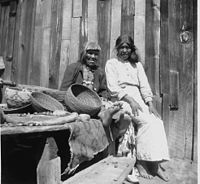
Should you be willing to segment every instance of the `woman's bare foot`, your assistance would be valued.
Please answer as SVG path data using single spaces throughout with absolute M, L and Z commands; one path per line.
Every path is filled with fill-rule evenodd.
M 103 126 L 107 127 L 111 125 L 109 124 L 111 124 L 113 115 L 121 109 L 121 105 L 120 104 L 116 104 L 112 106 L 107 109 L 104 110 L 99 113 L 98 115 L 102 121 L 103 125 Z
M 164 172 L 162 168 L 159 166 L 158 165 L 158 169 L 156 175 L 162 179 L 167 182 L 169 181 L 169 176 L 165 173 L 167 172 Z
M 146 163 L 145 161 L 138 161 L 137 159 L 136 166 L 141 177 L 148 179 L 152 179 L 153 177 L 150 173 Z
M 159 177 L 163 180 L 167 182 L 168 180 L 169 182 L 169 177 L 166 173 L 163 167 L 160 166 L 159 162 L 152 162 L 150 167 L 151 167 L 152 174 Z

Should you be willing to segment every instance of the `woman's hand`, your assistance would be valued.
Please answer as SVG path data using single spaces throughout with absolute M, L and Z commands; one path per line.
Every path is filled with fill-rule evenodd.
M 161 117 L 153 105 L 153 103 L 151 102 L 146 103 L 148 104 L 149 108 L 150 115 L 152 113 L 159 118 L 161 118 Z
M 125 102 L 129 103 L 130 106 L 132 110 L 132 112 L 134 116 L 138 116 L 139 114 L 139 109 L 142 113 L 143 111 L 140 105 L 131 97 L 127 95 L 125 96 L 124 96 L 122 100 L 127 101 Z
M 139 110 L 143 112 L 143 111 L 140 105 L 134 100 L 132 100 L 131 103 L 129 103 L 131 107 L 133 115 L 135 116 L 139 116 Z

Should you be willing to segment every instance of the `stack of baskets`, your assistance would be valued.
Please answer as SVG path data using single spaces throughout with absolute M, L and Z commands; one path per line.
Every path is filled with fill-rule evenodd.
M 68 89 L 65 96 L 65 105 L 67 106 L 68 110 L 78 112 L 76 113 L 81 113 L 88 114 L 91 116 L 95 116 L 100 111 L 102 104 L 100 97 L 98 96 L 96 92 L 83 85 L 79 84 L 72 84 Z

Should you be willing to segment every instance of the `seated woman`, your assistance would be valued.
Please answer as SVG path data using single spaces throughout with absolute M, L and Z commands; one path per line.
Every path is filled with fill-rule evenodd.
M 83 84 L 84 85 L 97 92 L 97 94 L 101 97 L 105 98 L 109 98 L 109 94 L 107 90 L 105 74 L 104 70 L 99 66 L 99 58 L 101 49 L 99 45 L 95 42 L 87 42 L 85 45 L 80 57 L 80 60 L 75 63 L 70 64 L 66 69 L 63 80 L 61 84 L 60 90 L 62 91 L 66 91 L 69 87 L 71 85 L 75 83 Z
M 142 65 L 139 61 L 138 56 L 136 52 L 136 48 L 133 41 L 131 37 L 127 35 L 124 35 L 117 38 L 115 47 L 116 53 L 116 57 L 108 60 L 106 64 L 105 69 L 107 80 L 108 87 L 112 95 L 123 102 L 123 108 L 130 112 L 132 115 L 132 120 L 137 127 L 136 144 L 136 151 L 137 163 L 136 165 L 141 176 L 149 179 L 152 178 L 152 175 L 157 175 L 163 179 L 163 180 L 168 181 L 168 177 L 163 171 L 160 165 L 161 162 L 169 160 L 169 156 L 166 136 L 163 123 L 159 115 L 154 107 L 152 102 L 153 96 L 148 80 Z

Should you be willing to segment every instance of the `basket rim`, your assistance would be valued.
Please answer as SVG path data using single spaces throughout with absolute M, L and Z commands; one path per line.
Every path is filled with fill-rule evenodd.
M 29 103 L 24 105 L 20 107 L 14 108 L 9 108 L 5 109 L 1 107 L 0 108 L 3 112 L 7 114 L 10 113 L 20 113 L 20 111 L 25 110 L 33 105 L 31 103 L 30 101 Z
M 74 84 L 73 84 L 69 87 L 67 91 L 73 87 L 75 86 L 79 86 L 86 89 L 95 95 L 95 97 L 97 97 L 101 102 L 101 100 L 98 94 L 93 90 L 86 86 L 81 84 L 76 83 Z
M 97 93 L 86 86 L 85 86 L 81 84 L 72 84 L 68 89 L 66 92 L 65 98 L 65 102 L 66 106 L 72 110 L 73 111 L 81 112 L 82 113 L 95 114 L 99 111 L 100 111 L 102 104 L 101 100 Z M 79 86 L 86 89 L 89 93 L 90 94 L 91 94 L 93 99 L 94 99 L 96 105 L 92 106 L 88 104 L 86 104 L 79 100 L 74 94 L 72 89 L 75 85 L 75 87 L 79 87 Z

